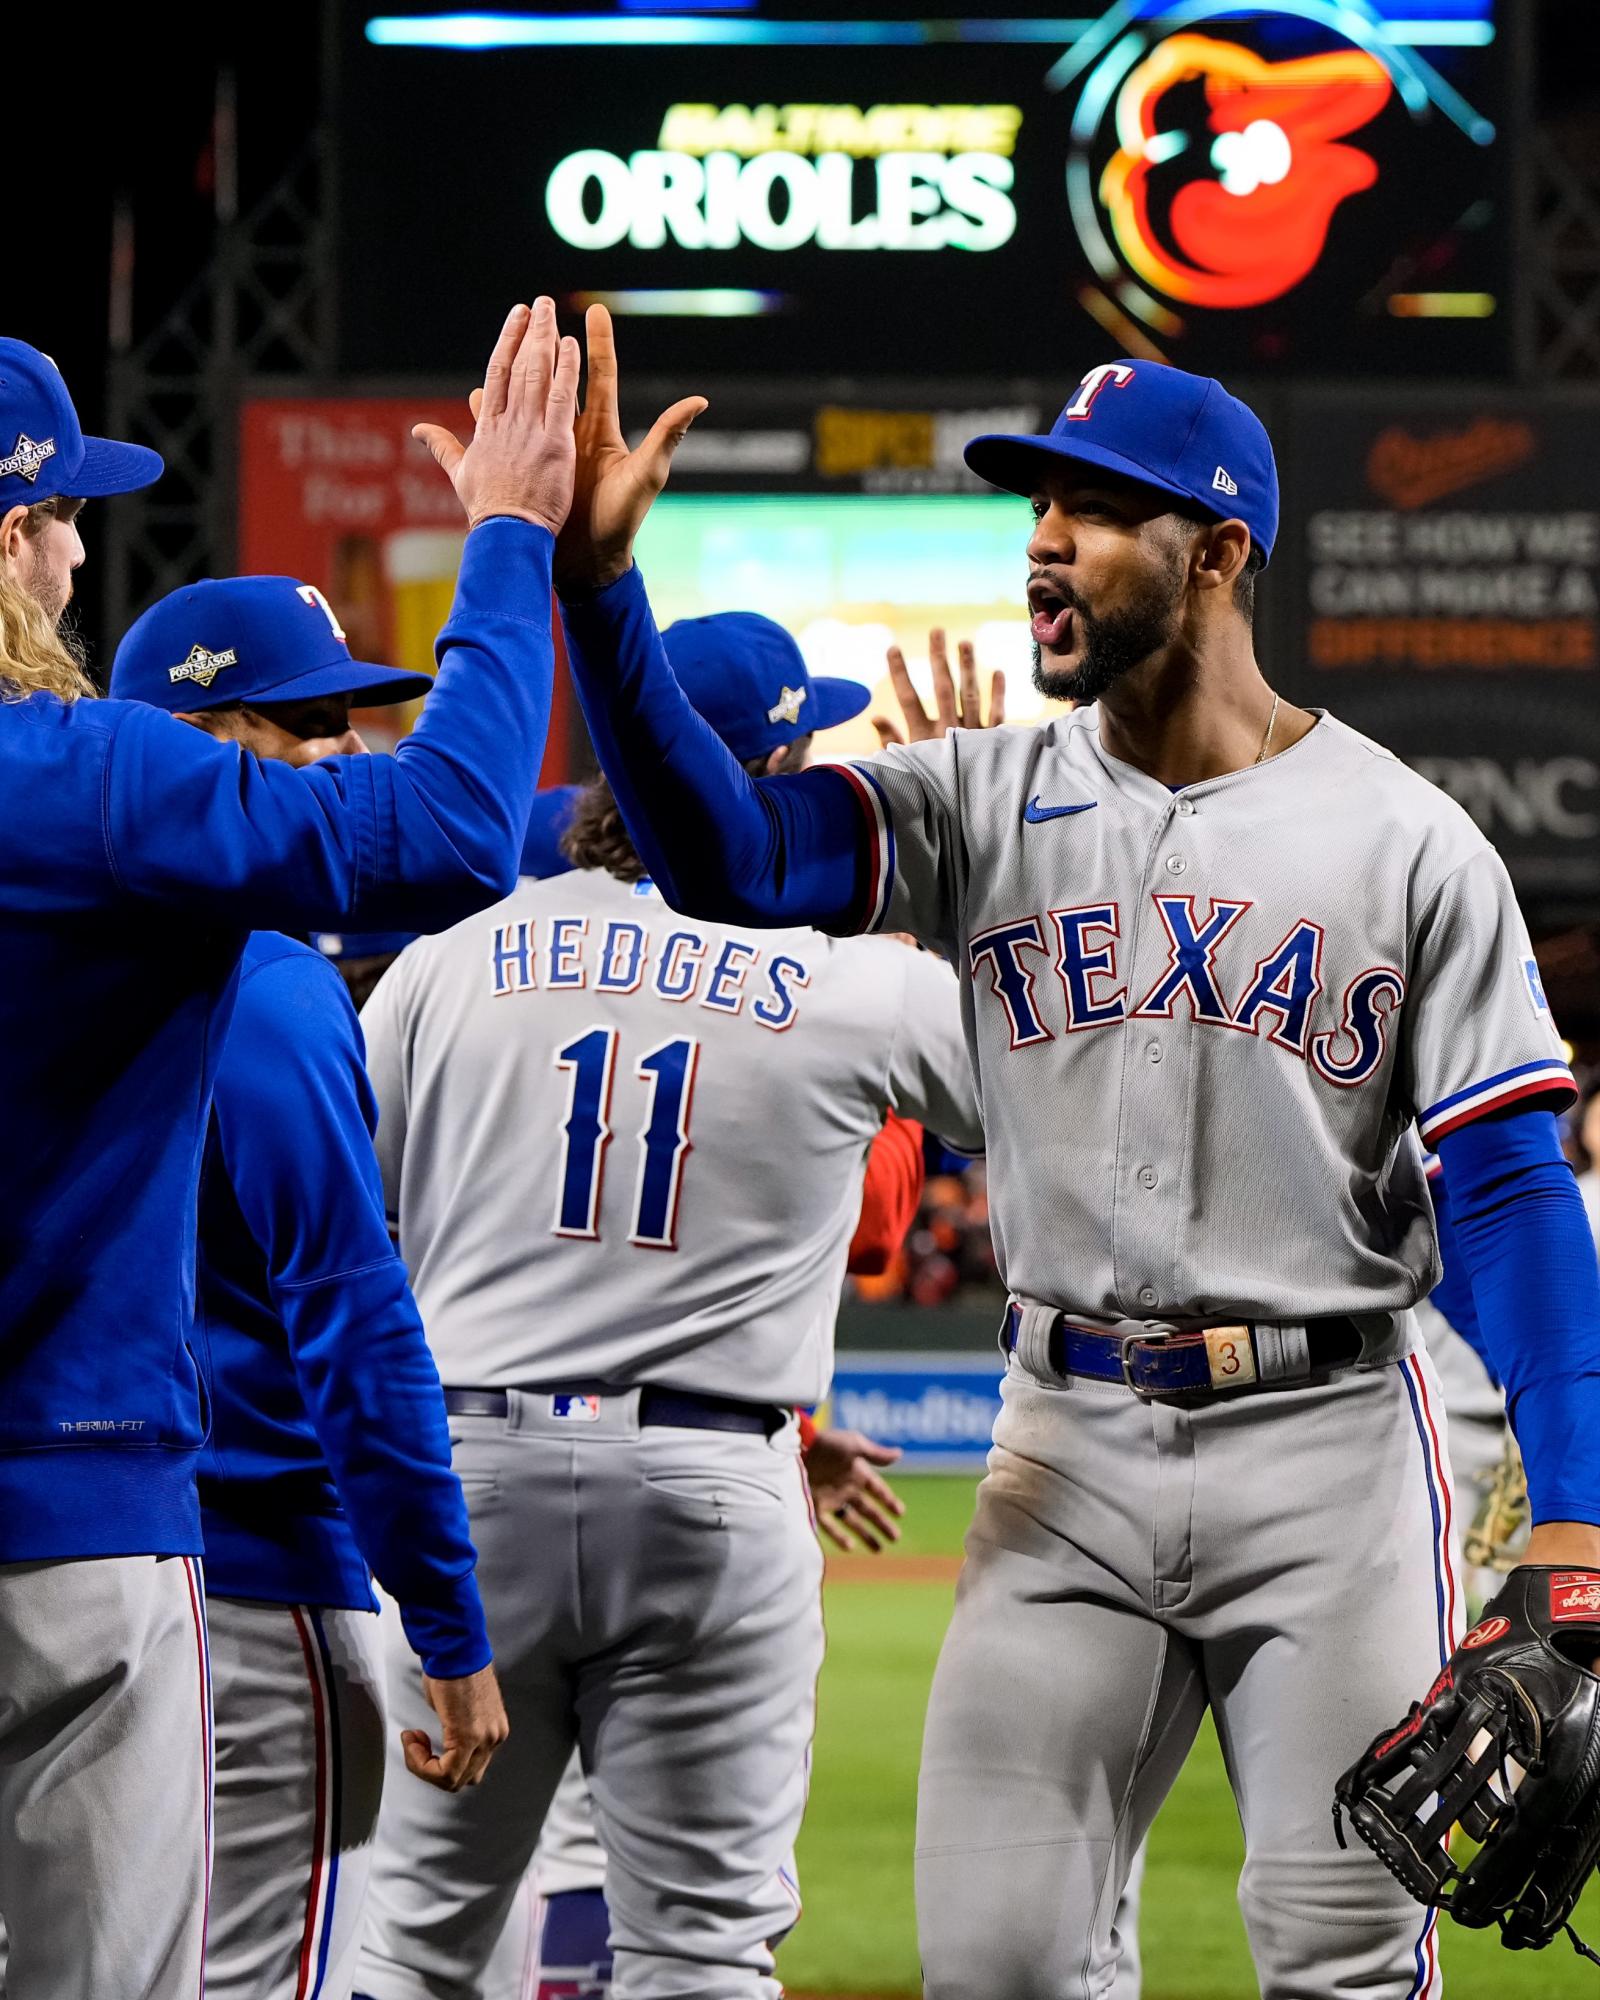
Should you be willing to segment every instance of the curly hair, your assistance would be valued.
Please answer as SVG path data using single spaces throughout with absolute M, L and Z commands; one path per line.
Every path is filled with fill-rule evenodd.
M 602 869 L 627 884 L 643 880 L 648 873 L 634 846 L 609 783 L 601 775 L 588 784 L 578 798 L 570 822 L 560 841 L 561 851 L 576 869 Z M 784 746 L 784 758 L 772 776 L 803 769 L 813 740 L 809 733 Z M 751 776 L 767 775 L 767 758 L 746 761 L 744 767 Z
M 95 696 L 96 691 L 88 673 L 84 648 L 75 633 L 58 629 L 39 600 L 0 570 L 0 700 L 19 701 L 39 692 L 49 692 L 65 703 Z M 63 498 L 42 500 L 28 509 L 23 532 L 32 539 L 54 518 L 72 519 L 82 503 Z

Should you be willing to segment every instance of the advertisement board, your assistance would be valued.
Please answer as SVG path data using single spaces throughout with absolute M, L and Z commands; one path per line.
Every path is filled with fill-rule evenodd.
M 1600 902 L 1600 502 L 1593 469 L 1600 460 L 1600 401 L 1554 395 L 1507 395 L 1480 391 L 1391 393 L 1297 395 L 1284 444 L 1292 479 L 1280 552 L 1280 608 L 1298 621 L 1296 693 L 1375 737 L 1460 801 L 1504 856 L 1525 906 L 1539 923 L 1592 919 Z
M 511 299 L 547 290 L 571 311 L 598 297 L 631 320 L 627 352 L 674 374 L 881 376 L 936 371 L 1073 380 L 1109 349 L 1213 371 L 1279 367 L 1330 374 L 1499 372 L 1509 366 L 1509 59 L 1496 0 L 1185 0 L 1087 0 L 1070 15 L 1027 3 L 932 18 L 913 6 L 741 5 L 698 10 L 597 4 L 582 11 L 454 13 L 408 0 L 345 0 L 337 215 L 342 367 L 370 372 L 457 367 L 477 355 Z
M 1000 1408 L 999 1384 L 1004 1370 L 998 1353 L 955 1355 L 944 1353 L 840 1353 L 826 1418 L 837 1427 L 859 1430 L 879 1442 L 899 1447 L 905 1453 L 895 1472 L 981 1471 L 990 1444 L 993 1425 Z

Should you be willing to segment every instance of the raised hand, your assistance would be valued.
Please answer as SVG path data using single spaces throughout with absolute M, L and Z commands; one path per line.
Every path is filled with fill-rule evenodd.
M 975 650 L 970 640 L 958 642 L 959 684 L 950 669 L 945 631 L 935 628 L 928 635 L 936 714 L 929 716 L 917 695 L 901 649 L 893 645 L 886 651 L 891 683 L 903 718 L 905 734 L 891 719 L 876 715 L 871 720 L 883 747 L 896 743 L 938 740 L 952 728 L 997 727 L 1003 723 L 1005 711 L 1005 675 L 998 669 L 990 677 L 988 719 L 984 720 Z
M 508 315 L 487 368 L 483 387 L 471 398 L 476 427 L 471 442 L 464 445 L 448 428 L 422 422 L 413 427 L 412 435 L 425 444 L 452 481 L 472 527 L 491 516 L 510 515 L 558 532 L 568 515 L 573 491 L 579 350 L 577 340 L 557 337 L 554 301 L 541 296 L 532 307 L 517 304 Z
M 659 416 L 643 442 L 630 452 L 620 426 L 615 340 L 610 315 L 604 306 L 592 305 L 585 314 L 588 378 L 584 407 L 576 423 L 577 463 L 573 503 L 556 549 L 555 576 L 558 589 L 569 595 L 583 595 L 605 588 L 631 568 L 633 543 L 653 501 L 666 484 L 672 457 L 695 418 L 708 406 L 705 397 L 684 397 Z

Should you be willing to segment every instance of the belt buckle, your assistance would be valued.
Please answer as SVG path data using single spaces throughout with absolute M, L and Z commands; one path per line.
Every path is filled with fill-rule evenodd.
M 1132 1370 L 1132 1351 L 1136 1344 L 1146 1341 L 1151 1337 L 1143 1333 L 1131 1333 L 1124 1336 L 1120 1343 L 1119 1355 L 1122 1377 L 1126 1387 L 1141 1401 L 1152 1403 L 1155 1399 L 1155 1392 L 1142 1388 L 1134 1381 Z

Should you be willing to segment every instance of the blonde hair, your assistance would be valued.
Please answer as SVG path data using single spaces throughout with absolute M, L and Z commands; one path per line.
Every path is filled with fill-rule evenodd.
M 20 700 L 40 691 L 53 694 L 65 703 L 93 696 L 96 691 L 87 672 L 82 649 L 73 635 L 59 631 L 41 603 L 0 569 L 0 700 Z M 29 509 L 23 532 L 33 537 L 54 517 L 71 519 L 81 504 L 65 498 L 41 501 Z

